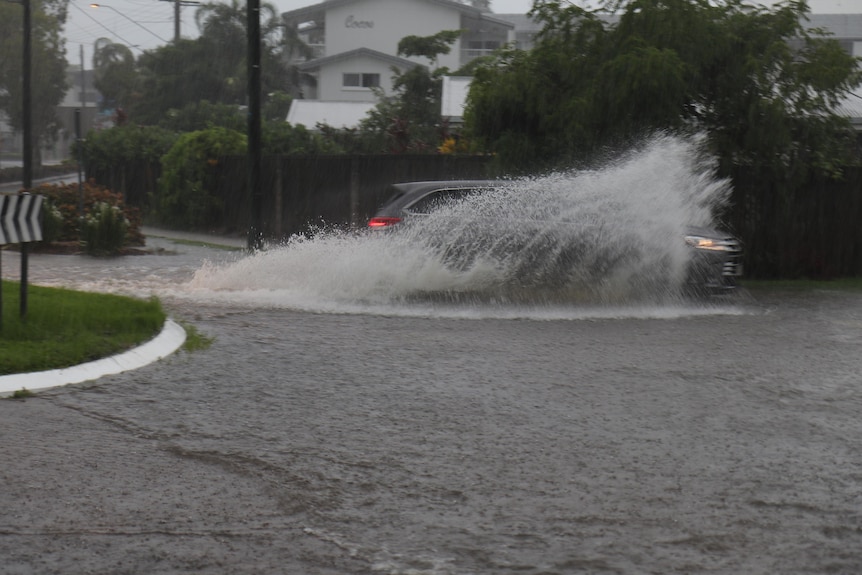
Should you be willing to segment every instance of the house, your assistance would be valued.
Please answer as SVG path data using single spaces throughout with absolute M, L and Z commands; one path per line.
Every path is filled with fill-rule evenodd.
M 449 68 L 453 73 L 477 57 L 491 53 L 514 39 L 514 23 L 489 13 L 486 7 L 479 7 L 450 0 L 326 0 L 321 3 L 283 13 L 282 18 L 285 26 L 289 28 L 313 50 L 314 58 L 294 63 L 304 75 L 303 98 L 336 105 L 345 102 L 377 102 L 377 91 L 391 95 L 393 78 L 413 66 L 433 65 L 425 57 L 403 57 L 398 54 L 398 43 L 406 36 L 431 36 L 445 30 L 461 30 L 462 34 L 451 47 L 450 53 L 441 55 L 433 66 Z M 293 113 L 293 119 L 312 128 L 311 117 L 304 119 Z M 486 6 L 488 2 L 477 2 L 478 6 Z
M 94 70 L 82 70 L 82 66 L 71 65 L 66 68 L 66 75 L 68 88 L 63 100 L 57 107 L 57 118 L 59 125 L 58 137 L 51 147 L 43 152 L 44 158 L 61 160 L 72 156 L 71 148 L 76 138 L 76 128 L 79 123 L 82 137 L 93 127 L 98 117 L 101 94 L 94 88 Z
M 66 83 L 68 87 L 63 99 L 56 107 L 58 130 L 55 139 L 49 142 L 41 142 L 40 156 L 43 163 L 59 162 L 72 156 L 72 146 L 76 138 L 76 127 L 79 122 L 83 136 L 92 127 L 98 116 L 98 104 L 101 97 L 93 86 L 94 70 L 83 70 L 79 65 L 69 65 L 66 70 Z M 20 163 L 23 146 L 23 136 L 20 131 L 12 131 L 4 112 L 0 112 L 0 155 L 9 164 L 14 157 L 14 163 Z

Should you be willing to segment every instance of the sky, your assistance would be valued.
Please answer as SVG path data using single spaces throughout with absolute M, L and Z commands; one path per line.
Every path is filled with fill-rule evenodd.
M 174 35 L 174 4 L 172 0 L 69 0 L 69 17 L 65 29 L 67 56 L 68 62 L 80 65 L 82 49 L 85 69 L 92 69 L 92 49 L 96 39 L 105 38 L 129 46 L 137 57 L 144 50 L 155 48 L 170 41 Z M 808 0 L 813 13 L 862 13 L 862 0 Z M 532 0 L 491 0 L 491 9 L 496 13 L 526 13 L 532 5 Z M 196 37 L 198 32 L 194 19 L 196 6 L 182 6 L 180 30 L 183 37 Z M 318 3 L 319 0 L 268 0 L 282 12 Z M 589 6 L 589 0 L 574 0 L 577 5 Z M 90 6 L 91 1 L 100 1 L 100 8 L 94 8 Z M 760 0 L 756 3 L 770 5 L 772 0 Z

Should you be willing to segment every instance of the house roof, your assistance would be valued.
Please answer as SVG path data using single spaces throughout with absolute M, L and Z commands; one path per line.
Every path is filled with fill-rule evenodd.
M 839 114 L 849 117 L 851 122 L 858 131 L 862 126 L 862 89 L 858 88 L 854 91 L 849 93 L 847 97 L 840 103 L 835 111 Z
M 319 124 L 323 124 L 339 129 L 357 127 L 362 119 L 376 106 L 376 102 L 344 102 L 294 99 L 292 103 L 286 121 L 292 125 L 302 124 L 311 130 Z
M 299 65 L 298 68 L 303 71 L 313 70 L 332 63 L 356 58 L 362 56 L 368 57 L 382 61 L 401 68 L 411 68 L 420 65 L 413 61 L 374 50 L 366 48 L 358 48 L 356 49 L 308 61 Z

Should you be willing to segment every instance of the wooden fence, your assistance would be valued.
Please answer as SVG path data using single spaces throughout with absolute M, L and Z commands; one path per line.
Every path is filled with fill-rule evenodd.
M 729 229 L 738 235 L 744 244 L 746 276 L 754 278 L 818 278 L 862 276 L 862 169 L 849 169 L 841 181 L 814 179 L 791 194 L 773 177 L 752 169 L 739 169 L 732 176 L 734 187 L 730 205 L 723 219 Z M 490 158 L 473 156 L 407 155 L 380 155 L 376 156 L 285 156 L 264 158 L 262 165 L 262 228 L 266 236 L 276 238 L 304 232 L 315 225 L 360 226 L 386 198 L 386 186 L 394 182 L 445 179 L 468 179 L 492 177 Z M 212 192 L 221 202 L 220 214 L 207 228 L 227 232 L 243 232 L 251 220 L 245 156 L 221 159 L 217 167 L 217 188 Z M 160 167 L 142 164 L 104 174 L 87 174 L 98 182 L 124 193 L 128 204 L 147 210 L 148 192 L 156 189 Z
M 744 241 L 746 276 L 754 278 L 825 278 L 862 276 L 862 169 L 848 169 L 840 181 L 815 177 L 792 193 L 778 183 L 778 177 L 765 177 L 762 172 L 749 169 L 738 169 L 733 176 L 734 188 L 726 219 L 729 227 Z
M 264 158 L 261 171 L 262 231 L 268 237 L 282 237 L 304 232 L 310 227 L 323 225 L 360 227 L 386 198 L 388 185 L 400 181 L 451 179 L 476 179 L 489 177 L 489 158 L 478 156 L 406 155 L 352 156 L 288 156 Z M 250 219 L 250 198 L 247 191 L 246 158 L 226 158 L 219 162 L 216 195 L 224 206 L 222 226 L 229 231 L 247 229 Z

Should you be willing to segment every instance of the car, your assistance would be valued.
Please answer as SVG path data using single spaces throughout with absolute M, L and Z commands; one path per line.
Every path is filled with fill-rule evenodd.
M 569 281 L 574 274 L 582 281 L 605 282 L 613 275 L 641 264 L 641 269 L 671 268 L 659 262 L 673 258 L 669 255 L 650 258 L 648 253 L 663 251 L 665 246 L 645 246 L 642 238 L 623 225 L 610 233 L 606 214 L 614 210 L 605 205 L 578 219 L 567 219 L 553 208 L 526 215 L 517 211 L 542 200 L 524 193 L 504 197 L 503 202 L 517 198 L 520 202 L 514 213 L 493 209 L 459 210 L 458 205 L 476 203 L 470 198 L 479 198 L 518 186 L 506 180 L 452 180 L 396 183 L 390 186 L 390 197 L 368 221 L 368 228 L 375 230 L 393 230 L 410 225 L 433 229 L 424 235 L 426 242 L 440 250 L 444 261 L 457 270 L 469 269 L 481 255 L 512 264 L 509 268 L 520 283 L 547 283 L 552 277 L 554 281 Z M 688 292 L 713 295 L 733 293 L 743 272 L 741 242 L 731 234 L 709 227 L 682 224 L 679 241 L 685 262 L 683 287 Z M 669 273 L 657 271 L 651 274 L 640 273 L 637 277 L 651 276 L 646 282 L 666 281 Z M 445 221 L 431 224 L 431 216 L 442 211 L 455 209 L 445 214 Z

